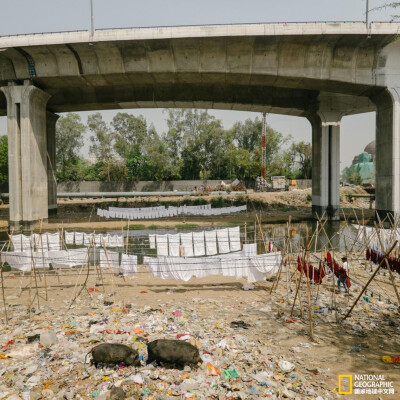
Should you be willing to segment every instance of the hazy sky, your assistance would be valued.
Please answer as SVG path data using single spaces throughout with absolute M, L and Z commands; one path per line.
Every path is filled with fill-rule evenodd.
M 366 0 L 198 0 L 149 0 L 145 1 L 133 0 L 94 0 L 94 9 L 95 25 L 96 29 L 126 27 L 186 25 L 224 23 L 337 21 L 364 21 Z M 90 0 L 14 0 L 3 2 L 0 14 L 0 36 L 28 33 L 51 32 L 90 29 Z M 363 151 L 364 147 L 375 138 L 375 112 L 343 118 L 341 128 L 341 169 L 350 164 L 353 157 Z M 311 141 L 311 127 L 306 119 L 279 115 L 268 115 L 268 122 L 273 128 L 285 134 L 291 134 L 295 140 Z M 224 126 L 229 129 L 235 121 L 256 117 L 256 113 L 210 110 L 210 113 L 223 120 Z M 143 114 L 149 122 L 153 122 L 159 132 L 166 131 L 164 111 L 157 109 L 150 110 L 130 110 L 134 114 Z M 389 9 L 370 13 L 370 21 L 389 21 L 392 13 Z M 6 117 L 0 117 L 0 134 L 6 133 Z M 384 0 L 370 0 L 370 8 L 378 7 Z M 110 120 L 116 111 L 103 112 L 105 119 Z M 88 113 L 81 113 L 85 121 Z

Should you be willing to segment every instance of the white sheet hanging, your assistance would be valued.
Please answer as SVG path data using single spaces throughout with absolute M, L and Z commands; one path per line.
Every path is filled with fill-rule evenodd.
M 33 242 L 31 236 L 28 236 L 23 234 L 21 235 L 22 247 L 22 251 L 26 251 L 31 250 L 32 247 L 33 249 Z
M 6 262 L 13 268 L 22 271 L 26 272 L 31 271 L 32 266 L 31 253 L 30 251 L 21 252 L 19 251 L 15 251 L 11 252 L 1 252 L 1 257 L 2 261 Z
M 206 231 L 204 232 L 205 236 L 206 250 L 206 254 L 209 255 L 214 255 L 218 253 L 217 249 L 217 245 L 216 238 L 217 240 L 216 231 L 214 230 L 212 231 Z
M 56 269 L 69 268 L 71 267 L 70 263 L 69 254 L 67 250 L 60 250 L 58 251 L 49 251 L 47 254 L 47 259 L 48 263 L 51 263 L 53 268 Z
M 47 233 L 48 249 L 49 251 L 56 250 L 60 250 L 61 246 L 60 245 L 60 236 L 58 232 L 54 233 Z
M 129 274 L 137 273 L 137 256 L 135 255 L 131 255 L 122 253 L 121 264 L 121 268 L 123 272 L 124 277 L 125 276 Z
M 225 229 L 220 229 L 216 231 L 217 233 L 218 245 L 219 253 L 223 254 L 225 253 L 229 253 L 230 250 L 229 243 L 228 228 L 223 228 Z
M 180 235 L 178 234 L 168 234 L 169 254 L 170 257 L 179 257 L 180 237 Z
M 156 239 L 157 253 L 158 256 L 168 256 L 168 236 L 166 235 L 156 235 Z
M 156 249 L 156 235 L 154 234 L 149 234 L 149 239 L 150 249 Z
M 240 228 L 241 227 L 234 227 L 232 228 L 228 228 L 229 235 L 229 239 L 230 251 L 232 252 L 241 250 Z
M 75 232 L 75 244 L 78 245 L 83 245 L 84 243 L 84 233 L 82 232 Z
M 100 267 L 105 268 L 110 268 L 115 271 L 119 271 L 119 253 L 113 251 L 107 250 L 107 257 L 105 251 L 106 250 L 100 250 Z
M 93 244 L 92 241 L 93 243 L 93 233 L 85 233 L 84 231 L 83 235 L 84 239 L 84 244 L 85 246 L 89 246 Z
M 242 254 L 246 256 L 256 256 L 257 254 L 257 243 L 252 243 L 248 244 L 245 244 L 243 245 Z
M 193 257 L 194 253 L 193 248 L 193 237 L 192 232 L 188 233 L 180 233 L 180 238 L 183 249 L 183 254 L 181 254 L 182 256 L 187 257 Z M 203 238 L 203 242 L 204 244 L 204 240 Z
M 21 252 L 22 250 L 22 235 L 20 234 L 16 234 L 18 235 L 10 235 L 10 239 L 13 247 L 13 251 L 16 252 Z
M 281 252 L 269 253 L 260 255 L 252 257 L 249 257 L 249 263 L 247 277 L 248 275 L 248 282 L 252 283 L 258 281 L 265 280 L 266 275 L 271 275 L 277 273 L 279 269 L 281 262 Z
M 193 242 L 194 252 L 194 256 L 204 256 L 205 254 L 205 244 L 204 231 L 200 231 L 202 232 L 193 232 Z
M 69 232 L 65 231 L 65 244 L 69 245 L 73 245 L 74 243 L 75 232 Z
M 88 253 L 87 249 L 73 249 L 69 250 L 69 262 L 71 267 L 76 266 L 82 266 L 87 265 L 88 261 Z

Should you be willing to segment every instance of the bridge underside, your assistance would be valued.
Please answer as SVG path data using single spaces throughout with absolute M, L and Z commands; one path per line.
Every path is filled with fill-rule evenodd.
M 36 36 L 0 38 L 0 93 L 0 114 L 8 117 L 10 181 L 10 222 L 15 228 L 22 224 L 27 228 L 39 219 L 47 218 L 49 210 L 55 211 L 55 134 L 56 112 L 136 108 L 193 108 L 239 110 L 293 115 L 307 117 L 312 124 L 313 158 L 313 211 L 321 215 L 326 212 L 331 219 L 339 218 L 340 122 L 343 116 L 377 110 L 377 155 L 376 208 L 382 213 L 400 214 L 400 107 L 398 91 L 389 81 L 391 76 L 397 76 L 400 63 L 393 54 L 398 54 L 400 43 L 392 26 L 376 27 L 377 34 L 367 36 L 364 25 L 357 26 L 347 34 L 341 34 L 342 24 L 306 25 L 288 32 L 288 26 L 260 25 L 250 26 L 158 28 L 129 30 L 99 31 L 92 37 L 83 32 Z

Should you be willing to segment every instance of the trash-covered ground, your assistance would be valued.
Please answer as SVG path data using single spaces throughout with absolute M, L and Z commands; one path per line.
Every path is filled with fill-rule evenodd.
M 400 325 L 398 308 L 383 298 L 366 293 L 351 315 L 342 325 L 336 322 L 347 311 L 357 295 L 357 287 L 352 289 L 353 297 L 334 295 L 337 311 L 332 309 L 332 284 L 328 281 L 318 289 L 312 286 L 314 341 L 310 340 L 305 285 L 300 290 L 304 313 L 303 319 L 297 302 L 292 318 L 290 312 L 295 290 L 295 280 L 291 281 L 288 305 L 286 276 L 282 276 L 277 291 L 270 294 L 271 281 L 253 286 L 224 277 L 193 279 L 187 283 L 155 279 L 140 268 L 140 273 L 129 278 L 104 276 L 106 286 L 100 286 L 93 270 L 85 288 L 69 310 L 69 304 L 85 279 L 84 273 L 78 276 L 47 277 L 48 301 L 43 300 L 46 294 L 44 279 L 38 280 L 39 306 L 36 298 L 28 314 L 27 302 L 36 292 L 35 283 L 29 291 L 29 278 L 23 278 L 21 286 L 26 288 L 20 297 L 20 279 L 6 273 L 5 282 L 9 321 L 7 326 L 1 312 L 0 329 L 0 399 L 157 399 L 333 399 L 342 397 L 338 392 L 338 375 L 355 374 L 383 374 L 386 380 L 393 382 L 395 394 L 345 395 L 349 399 L 400 399 L 400 364 L 385 364 L 381 356 L 400 356 Z M 187 366 L 181 370 L 146 364 L 147 355 L 146 342 L 161 338 L 186 340 L 199 348 L 203 363 L 196 369 Z M 106 342 L 126 344 L 139 350 L 142 367 L 106 366 L 96 368 L 85 361 L 86 354 L 97 344 Z M 390 286 L 380 283 L 385 294 L 395 302 Z M 367 275 L 368 271 L 360 268 L 357 276 Z

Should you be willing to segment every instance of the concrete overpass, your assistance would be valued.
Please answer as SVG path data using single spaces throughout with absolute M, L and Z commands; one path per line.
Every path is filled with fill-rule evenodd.
M 377 110 L 376 209 L 381 215 L 400 214 L 400 41 L 398 37 L 400 25 L 396 23 L 373 23 L 368 30 L 364 23 L 323 23 L 283 24 L 251 24 L 99 30 L 92 35 L 85 31 L 0 37 L 0 113 L 8 116 L 10 183 L 10 224 L 15 227 L 22 224 L 26 227 L 56 210 L 55 153 L 55 127 L 57 112 L 152 107 L 186 107 L 257 111 L 303 116 L 311 121 L 313 135 L 313 211 L 321 214 L 326 210 L 332 219 L 339 216 L 340 136 L 340 121 L 343 116 Z

